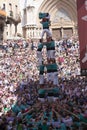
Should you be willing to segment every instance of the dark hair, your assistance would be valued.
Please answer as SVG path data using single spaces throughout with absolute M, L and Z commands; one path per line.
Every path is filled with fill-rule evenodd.
M 27 126 L 32 127 L 33 127 L 32 123 L 31 123 Z
M 49 16 L 49 13 L 45 14 L 48 16 Z

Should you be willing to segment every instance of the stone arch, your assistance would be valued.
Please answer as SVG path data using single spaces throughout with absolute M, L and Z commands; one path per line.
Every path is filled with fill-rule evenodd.
M 46 0 L 43 2 L 42 3 L 39 9 L 38 8 L 38 13 L 41 12 L 48 12 L 52 15 L 55 10 L 57 9 L 57 10 L 62 7 L 63 8 L 69 11 L 69 12 L 71 16 L 74 21 L 77 21 L 77 15 L 76 4 L 75 0 L 71 1 L 67 0 L 68 1 L 62 0 L 54 0 L 56 1 L 52 0 L 48 1 L 49 0 Z
M 76 1 L 74 0 L 73 1 L 69 0 L 65 1 L 66 0 L 54 0 L 56 1 L 52 0 L 48 1 L 49 0 L 44 0 L 46 1 L 43 1 L 39 9 L 38 10 L 38 15 L 40 11 L 41 12 L 49 12 L 51 15 L 51 21 L 53 22 L 54 17 L 56 13 L 57 12 L 61 9 L 64 9 L 67 13 L 68 11 L 69 16 L 71 20 L 72 25 L 72 29 L 77 23 L 77 14 L 76 5 Z M 38 19 L 37 21 L 39 22 Z M 52 29 L 52 26 L 51 27 Z
M 63 0 L 59 1 L 61 0 L 54 0 L 56 1 L 52 0 L 48 1 L 49 0 L 46 0 L 43 2 L 42 3 L 39 9 L 38 8 L 38 13 L 41 12 L 48 12 L 52 15 L 55 10 L 57 10 L 62 7 L 63 8 L 69 11 L 69 12 L 71 16 L 74 21 L 77 21 L 77 15 L 76 6 L 76 2 L 74 0 L 72 1 L 66 0 L 68 1 Z
M 71 21 L 69 20 L 73 21 L 73 20 L 70 14 L 67 10 L 68 9 L 66 9 L 62 7 L 60 7 L 60 8 L 55 10 L 53 15 L 52 16 L 51 20 L 54 21 L 55 17 L 55 16 L 60 18 L 57 19 L 62 18 L 67 19 L 68 22 L 68 20 Z

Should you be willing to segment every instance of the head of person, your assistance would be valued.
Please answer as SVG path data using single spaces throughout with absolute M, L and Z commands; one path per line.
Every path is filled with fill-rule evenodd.
M 46 16 L 49 16 L 49 13 L 46 13 Z
M 52 37 L 51 36 L 47 36 L 47 42 L 51 42 L 52 41 Z
M 43 126 L 44 125 L 47 123 L 46 118 L 43 122 Z

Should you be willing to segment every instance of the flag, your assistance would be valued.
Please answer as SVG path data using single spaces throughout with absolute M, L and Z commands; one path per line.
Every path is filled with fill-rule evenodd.
M 79 36 L 80 48 L 80 60 L 81 74 L 83 76 L 87 76 L 87 0 L 77 0 L 77 10 L 78 24 L 78 32 Z

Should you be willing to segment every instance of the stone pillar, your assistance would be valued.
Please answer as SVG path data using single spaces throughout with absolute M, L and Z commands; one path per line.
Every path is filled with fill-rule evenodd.
M 27 38 L 29 38 L 29 28 L 27 28 L 26 32 L 27 30 Z
M 32 36 L 34 39 L 34 28 L 32 28 Z
M 23 37 L 26 38 L 26 30 L 27 29 L 23 28 Z
M 40 27 L 39 31 L 40 29 L 39 33 L 39 37 L 41 37 L 42 31 L 43 31 Z
M 38 28 L 38 38 L 41 38 L 40 28 Z
M 31 38 L 33 38 L 33 29 L 31 27 Z
M 75 29 L 75 34 L 77 37 L 78 33 L 78 26 L 76 24 Z
M 12 35 L 12 23 L 10 23 L 10 38 Z
M 36 28 L 34 28 L 34 38 L 36 38 Z
M 63 38 L 64 34 L 63 27 L 61 27 L 61 38 Z
M 38 39 L 38 28 L 36 28 L 36 36 Z
M 30 39 L 30 27 L 28 31 L 29 37 Z
M 38 38 L 36 36 L 36 27 L 34 27 L 34 38 Z
M 7 27 L 5 23 L 4 22 L 3 29 L 3 40 L 6 40 L 7 38 L 7 34 L 6 33 L 7 31 Z
M 15 36 L 17 36 L 17 24 L 15 24 Z
M 73 31 L 73 36 L 77 34 L 76 33 L 75 27 L 74 25 L 72 29 Z
M 28 28 L 26 28 L 26 38 L 28 38 Z

